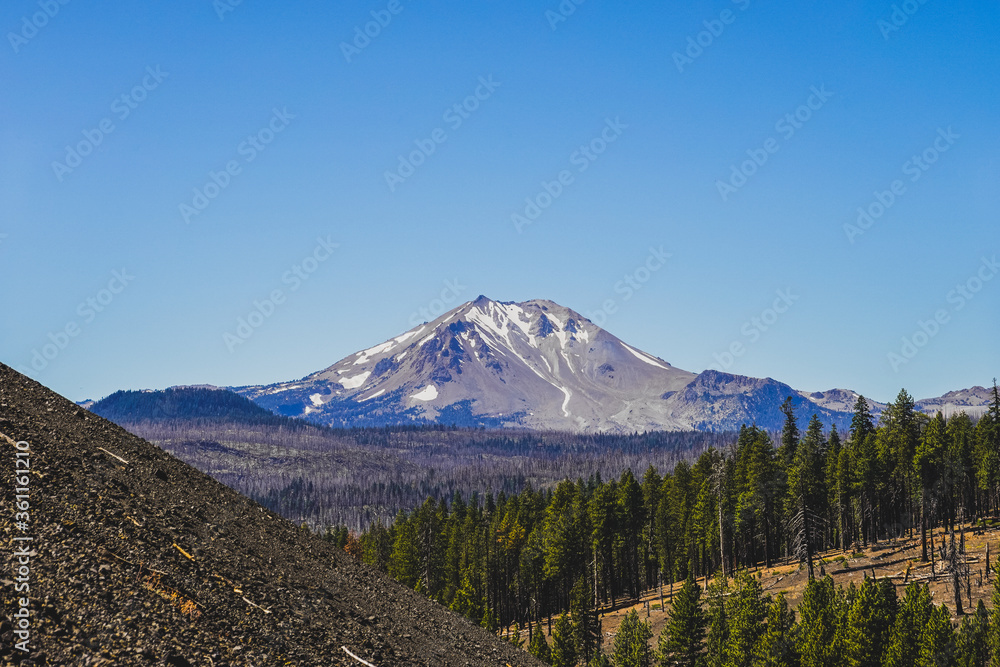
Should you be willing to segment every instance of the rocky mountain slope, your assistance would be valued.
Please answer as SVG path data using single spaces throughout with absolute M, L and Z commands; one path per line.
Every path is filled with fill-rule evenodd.
M 359 417 L 391 421 L 444 420 L 467 424 L 501 425 L 576 431 L 585 430 L 620 431 L 688 428 L 686 423 L 673 419 L 656 396 L 683 388 L 696 376 L 633 348 L 571 310 L 544 299 L 519 303 L 496 302 L 482 296 L 384 343 L 349 356 L 326 369 L 295 382 L 235 389 L 259 404 L 280 413 L 330 424 L 357 423 Z
M 652 430 L 732 430 L 747 422 L 774 430 L 783 423 L 779 406 L 790 395 L 804 424 L 814 412 L 827 424 L 847 428 L 858 393 L 844 389 L 810 393 L 799 391 L 770 378 L 751 378 L 710 370 L 696 375 L 626 344 L 578 313 L 550 301 L 498 302 L 481 296 L 431 321 L 378 345 L 349 356 L 327 368 L 297 381 L 232 389 L 276 413 L 334 426 L 380 425 L 434 421 L 470 426 L 506 426 L 584 432 L 640 432 Z M 924 400 L 917 406 L 931 412 L 949 403 L 973 413 L 986 403 L 986 390 L 975 388 L 948 398 Z M 870 401 L 876 415 L 886 406 Z
M 0 475 L 7 485 L 0 502 L 5 549 L 0 580 L 5 617 L 0 623 L 0 663 L 7 664 L 98 665 L 254 665 L 366 665 L 348 653 L 379 667 L 406 665 L 539 665 L 534 659 L 430 601 L 359 564 L 340 551 L 153 446 L 0 364 Z M 10 621 L 20 600 L 12 576 L 27 559 L 30 632 L 27 655 L 13 647 L 19 640 Z M 14 524 L 14 461 L 25 458 L 31 463 L 26 486 L 30 509 L 27 523 Z M 16 456 L 19 441 L 27 442 L 28 457 Z M 27 555 L 15 556 L 15 545 L 28 544 Z

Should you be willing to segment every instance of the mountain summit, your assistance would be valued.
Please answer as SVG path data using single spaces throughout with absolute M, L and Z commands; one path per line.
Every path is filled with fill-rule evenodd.
M 752 378 L 709 370 L 696 375 L 629 345 L 576 312 L 551 301 L 501 302 L 481 296 L 383 343 L 351 355 L 298 381 L 233 389 L 257 403 L 280 414 L 334 426 L 367 426 L 428 422 L 478 426 L 597 432 L 628 432 L 656 430 L 733 430 L 748 422 L 765 428 L 780 429 L 783 417 L 778 407 L 790 395 L 801 420 L 816 413 L 826 424 L 849 425 L 856 393 L 844 389 L 807 393 L 771 379 Z M 963 409 L 974 411 L 982 396 L 961 394 Z M 869 402 L 876 415 L 885 406 Z
M 569 430 L 648 430 L 656 428 L 687 428 L 648 399 L 682 389 L 696 376 L 627 345 L 578 313 L 550 301 L 500 302 L 481 296 L 382 344 L 349 356 L 326 369 L 295 382 L 237 390 L 258 403 L 284 414 L 337 425 L 355 414 L 378 415 L 391 421 L 428 420 Z
M 757 419 L 767 411 L 780 418 L 777 407 L 786 395 L 829 421 L 841 421 L 842 413 L 827 410 L 784 384 L 709 371 L 699 376 L 626 344 L 575 311 L 548 300 L 501 302 L 481 296 L 383 343 L 351 355 L 325 369 L 294 382 L 234 389 L 262 406 L 286 415 L 337 426 L 435 421 L 465 425 L 504 426 L 576 431 L 625 432 L 656 430 L 725 430 Z

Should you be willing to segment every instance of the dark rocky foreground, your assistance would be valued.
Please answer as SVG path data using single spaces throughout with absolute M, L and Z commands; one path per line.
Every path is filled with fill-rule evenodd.
M 412 665 L 527 666 L 541 663 L 447 610 L 358 563 L 326 543 L 144 441 L 0 364 L 0 434 L 0 460 L 3 563 L 0 581 L 3 615 L 0 619 L 0 663 L 72 665 L 244 665 L 361 666 L 343 647 L 377 667 Z M 11 619 L 23 594 L 15 592 L 18 562 L 14 549 L 31 544 L 30 563 L 30 653 L 18 651 Z M 14 522 L 16 441 L 30 443 L 29 520 L 26 529 Z M 13 540 L 30 536 L 33 542 Z

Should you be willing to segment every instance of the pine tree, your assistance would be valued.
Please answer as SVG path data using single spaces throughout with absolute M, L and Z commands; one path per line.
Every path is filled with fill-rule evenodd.
M 938 412 L 936 416 L 928 425 L 921 436 L 913 459 L 914 473 L 920 485 L 921 493 L 921 562 L 927 562 L 927 550 L 928 506 L 931 501 L 931 490 L 938 480 L 944 461 L 944 456 L 949 447 L 947 440 L 947 429 L 942 413 Z
M 513 631 L 510 634 L 508 638 L 509 642 L 518 648 L 522 648 L 524 643 L 524 642 L 521 636 L 521 631 L 520 624 L 516 624 Z
M 785 468 L 790 468 L 795 457 L 797 446 L 800 436 L 794 411 L 794 407 L 791 396 L 788 396 L 779 408 L 785 416 L 781 439 L 781 445 L 779 449 L 779 454 L 783 461 Z
M 987 637 L 988 641 L 989 653 L 992 667 L 1000 667 L 1000 559 L 998 559 L 995 566 L 995 575 L 993 579 L 992 604 L 992 608 L 989 615 L 989 625 Z
M 560 616 L 556 624 L 552 639 L 551 654 L 551 664 L 555 667 L 574 667 L 577 661 L 577 656 L 573 633 L 573 628 L 569 616 L 564 612 Z
M 908 667 L 915 664 L 919 653 L 920 634 L 927 623 L 933 610 L 933 605 L 928 587 L 924 584 L 910 583 L 906 590 L 905 595 L 894 623 L 888 648 L 886 652 L 885 663 L 887 667 Z
M 589 663 L 587 667 L 613 667 L 608 656 L 602 653 L 596 653 Z
M 760 659 L 759 663 L 763 667 L 798 667 L 800 660 L 798 652 L 795 619 L 794 613 L 789 607 L 784 593 L 780 593 L 768 605 L 766 630 L 760 645 Z
M 836 597 L 832 578 L 828 576 L 821 580 L 812 579 L 808 582 L 798 609 L 800 619 L 799 628 L 799 649 L 802 667 L 840 667 L 844 664 L 843 657 L 836 649 L 835 639 L 838 627 L 837 618 Z
M 990 409 L 979 421 L 976 427 L 976 443 L 975 450 L 978 487 L 984 491 L 989 491 L 994 489 L 1000 479 L 1000 391 L 994 379 L 993 398 Z
M 736 588 L 726 602 L 729 635 L 725 651 L 724 663 L 726 667 L 750 667 L 758 662 L 761 655 L 759 649 L 760 641 L 765 631 L 764 622 L 767 611 L 760 583 L 756 578 L 744 572 L 737 577 Z
M 682 667 L 696 667 L 703 649 L 706 618 L 700 602 L 701 589 L 690 575 L 674 598 L 668 622 L 661 633 L 658 644 L 657 659 L 659 667 L 675 666 Z
M 388 567 L 389 574 L 395 579 L 408 587 L 413 588 L 417 586 L 420 578 L 416 540 L 416 529 L 415 522 L 404 513 L 400 513 L 393 527 L 395 537 Z
M 724 578 L 717 576 L 708 589 L 708 608 L 707 612 L 708 622 L 708 630 L 706 638 L 706 659 L 708 667 L 724 667 L 725 654 L 729 639 L 729 624 L 726 609 L 725 601 L 729 591 L 728 581 Z
M 652 655 L 649 643 L 652 634 L 648 623 L 640 620 L 637 610 L 632 609 L 625 617 L 618 629 L 615 639 L 611 661 L 614 667 L 652 667 Z
M 859 395 L 854 406 L 854 413 L 850 429 L 850 440 L 856 444 L 875 432 L 874 421 L 871 415 L 870 408 L 864 396 Z
M 593 594 L 593 588 L 587 576 L 582 576 L 575 585 L 571 593 L 571 614 L 573 622 L 573 634 L 577 655 L 585 662 L 589 662 L 594 655 L 600 651 L 601 639 L 600 621 L 594 607 Z
M 533 631 L 530 641 L 528 652 L 544 664 L 548 665 L 552 665 L 552 654 L 548 643 L 545 638 L 544 633 L 541 627 L 536 626 Z
M 628 593 L 632 599 L 638 600 L 641 592 L 640 549 L 639 539 L 645 522 L 642 489 L 628 468 L 622 474 L 617 489 L 618 519 L 616 544 L 619 557 L 619 564 L 624 571 L 620 573 L 624 580 Z
M 989 625 L 989 614 L 982 600 L 980 600 L 974 613 L 964 618 L 957 637 L 956 648 L 956 661 L 957 667 L 989 667 L 989 649 L 987 641 L 987 636 Z
M 893 588 L 890 596 L 891 583 L 886 587 L 875 580 L 866 578 L 862 584 L 847 617 L 847 625 L 844 632 L 846 648 L 846 664 L 852 667 L 880 667 L 883 663 L 883 657 L 889 644 L 891 633 L 895 620 L 895 594 Z
M 805 560 L 808 566 L 809 578 L 813 578 L 813 545 L 815 532 L 814 525 L 824 496 L 822 472 L 822 452 L 825 447 L 822 431 L 822 425 L 817 416 L 813 415 L 808 427 L 806 435 L 798 445 L 789 475 L 788 496 L 789 507 L 795 508 L 796 539 L 800 550 L 800 560 Z
M 933 610 L 927 623 L 922 630 L 920 640 L 919 657 L 916 663 L 916 667 L 948 667 L 955 664 L 955 655 L 956 651 L 954 630 L 951 624 L 950 614 L 946 606 L 942 604 Z
M 615 595 L 614 557 L 615 531 L 618 521 L 615 482 L 598 486 L 588 503 L 588 510 L 592 532 L 590 537 L 592 550 L 596 559 L 597 581 L 596 587 L 599 592 L 599 598 L 614 603 Z
M 845 552 L 849 549 L 854 532 L 853 527 L 848 524 L 854 498 L 856 486 L 853 453 L 853 447 L 842 447 L 839 453 L 833 484 L 835 498 L 834 503 L 838 513 L 838 531 L 840 539 L 840 548 Z

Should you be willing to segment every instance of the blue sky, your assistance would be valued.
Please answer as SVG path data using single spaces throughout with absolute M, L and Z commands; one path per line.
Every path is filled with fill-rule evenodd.
M 884 401 L 905 387 L 918 398 L 991 381 L 1000 368 L 997 210 L 1000 206 L 1000 44 L 1000 3 L 809 3 L 714 0 L 689 3 L 533 1 L 292 3 L 186 1 L 107 4 L 14 0 L 0 8 L 0 358 L 72 399 L 98 398 L 120 388 L 155 388 L 187 383 L 256 384 L 300 377 L 410 328 L 413 315 L 482 295 L 501 300 L 551 299 L 593 318 L 615 335 L 682 368 L 770 376 L 807 391 L 847 386 Z

